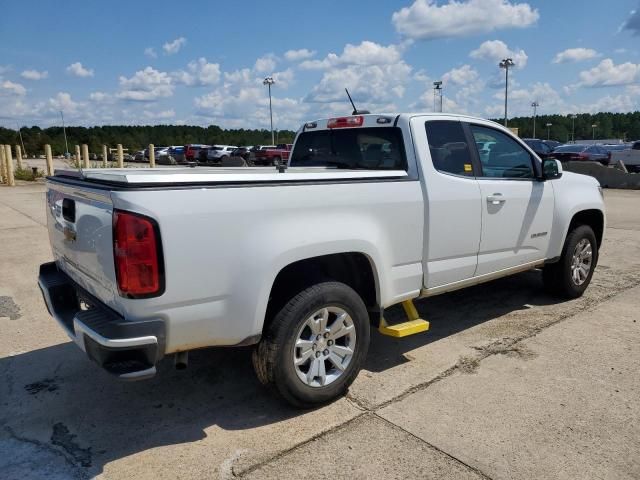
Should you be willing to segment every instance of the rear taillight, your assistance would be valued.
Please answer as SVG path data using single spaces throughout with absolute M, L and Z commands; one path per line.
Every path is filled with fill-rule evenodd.
M 340 128 L 359 127 L 363 125 L 364 121 L 364 116 L 351 116 L 349 117 L 344 117 L 332 118 L 328 120 L 327 124 L 327 128 Z
M 157 224 L 149 218 L 136 214 L 120 211 L 114 211 L 113 218 L 113 234 L 114 256 L 117 284 L 121 296 L 133 298 L 156 296 L 162 293 L 163 287 L 163 280 L 162 261 L 160 257 L 160 242 Z

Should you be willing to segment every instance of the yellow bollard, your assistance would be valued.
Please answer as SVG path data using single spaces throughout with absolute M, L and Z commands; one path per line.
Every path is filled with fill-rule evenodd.
M 103 164 L 104 168 L 107 168 L 108 166 L 108 149 L 106 145 L 103 145 Z
M 0 144 L 0 182 L 5 183 L 7 183 L 6 164 L 5 159 L 4 146 Z
M 124 163 L 123 150 L 122 144 L 117 144 L 117 160 L 118 168 L 122 168 L 124 167 Z
M 83 167 L 83 168 L 87 169 L 90 168 L 89 160 L 89 156 L 88 145 L 83 143 L 82 147 Z
M 53 167 L 53 162 L 51 148 L 49 144 L 46 144 L 45 146 L 46 166 L 46 170 L 47 176 L 51 176 L 54 174 Z
M 7 172 L 8 182 L 7 182 L 9 186 L 15 186 L 14 168 L 13 163 L 12 154 L 10 145 L 5 145 L 5 156 Z
M 82 165 L 81 154 L 80 146 L 76 144 L 75 149 L 75 156 L 76 166 L 77 168 L 81 168 Z
M 16 152 L 16 156 L 17 164 L 18 169 L 23 170 L 22 153 L 20 145 L 16 145 L 15 148 Z
M 153 144 L 149 144 L 148 148 L 149 152 L 149 156 L 150 168 L 154 168 L 155 166 L 155 153 L 154 146 Z

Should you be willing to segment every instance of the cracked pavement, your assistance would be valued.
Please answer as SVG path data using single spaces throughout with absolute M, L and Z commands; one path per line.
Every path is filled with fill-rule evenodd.
M 95 368 L 47 314 L 36 285 L 37 266 L 51 258 L 45 225 L 43 185 L 0 188 L 0 300 L 0 477 L 9 479 L 126 478 L 385 478 L 640 478 L 640 385 L 637 371 L 640 364 L 640 322 L 636 322 L 640 305 L 640 192 L 606 190 L 608 226 L 598 268 L 586 293 L 581 299 L 561 303 L 543 293 L 539 272 L 529 272 L 491 283 L 415 302 L 421 314 L 431 322 L 431 331 L 401 340 L 373 334 L 368 362 L 345 398 L 317 410 L 299 411 L 285 405 L 260 386 L 252 372 L 249 348 L 194 351 L 187 371 L 174 371 L 170 358 L 162 363 L 158 377 L 145 382 L 121 383 Z M 387 317 L 400 316 L 400 309 L 392 309 Z

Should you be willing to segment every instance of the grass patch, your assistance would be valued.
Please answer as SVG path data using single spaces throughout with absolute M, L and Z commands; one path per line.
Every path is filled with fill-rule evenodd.
M 14 178 L 17 180 L 29 181 L 33 181 L 44 176 L 44 172 L 40 170 L 36 170 L 35 176 L 31 168 L 16 168 L 14 171 Z

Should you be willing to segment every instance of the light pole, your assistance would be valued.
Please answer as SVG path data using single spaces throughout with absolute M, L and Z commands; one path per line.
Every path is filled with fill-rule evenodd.
M 595 140 L 595 134 L 596 128 L 599 126 L 596 124 L 592 124 L 592 130 L 593 136 L 592 134 L 592 139 Z
M 571 114 L 572 122 L 572 141 L 575 145 L 575 120 L 577 117 L 577 115 L 575 114 Z
M 269 76 L 264 79 L 263 84 L 264 85 L 268 86 L 269 98 L 270 119 L 271 133 L 272 142 L 271 143 L 273 146 L 275 143 L 273 125 L 272 105 L 271 92 L 271 87 L 275 82 L 273 78 L 274 77 Z
M 533 138 L 537 137 L 536 136 L 536 120 L 537 108 L 539 105 L 540 104 L 536 101 L 533 101 L 531 105 L 533 108 Z
M 509 68 L 515 66 L 515 64 L 511 58 L 506 58 L 499 63 L 499 67 L 505 69 L 505 105 L 504 122 L 504 126 L 507 127 L 508 125 L 508 78 Z
M 546 123 L 547 131 L 547 138 L 548 136 L 547 140 L 551 139 L 550 138 L 550 128 L 552 125 L 552 123 Z
M 65 158 L 68 158 L 69 156 L 68 146 L 67 142 L 66 131 L 64 121 L 63 111 L 61 109 L 60 111 L 62 121 L 63 131 L 63 132 L 65 143 Z
M 434 107 L 433 105 L 434 112 L 442 112 L 443 108 L 442 87 L 442 81 L 435 81 L 434 83 L 433 81 L 434 95 Z M 439 109 L 435 106 L 439 103 Z M 436 101 L 439 99 L 439 102 Z

